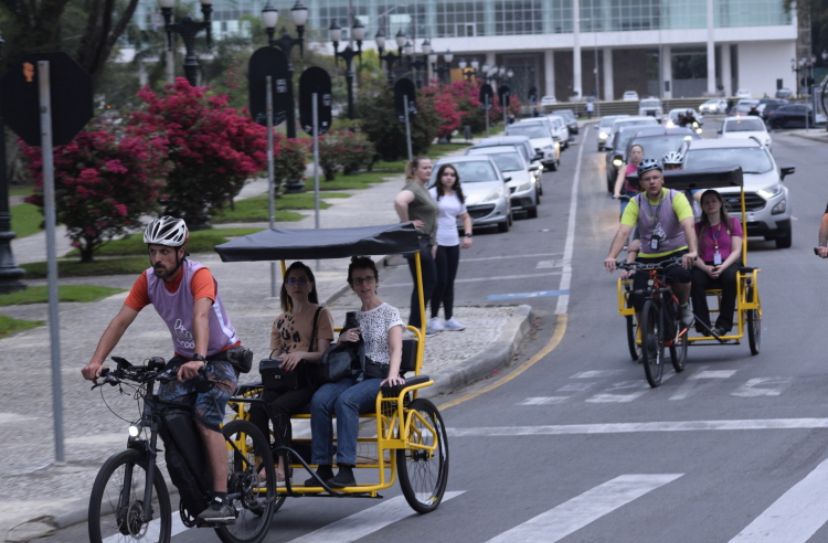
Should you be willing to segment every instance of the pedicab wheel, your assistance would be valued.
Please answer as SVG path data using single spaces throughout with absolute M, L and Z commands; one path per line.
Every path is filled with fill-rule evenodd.
M 677 335 L 669 349 L 671 361 L 672 364 L 676 373 L 680 373 L 684 370 L 687 357 L 689 343 L 688 336 L 688 332 L 687 330 L 682 335 Z
M 759 309 L 746 310 L 746 315 L 748 338 L 749 347 L 752 355 L 756 355 L 760 352 L 761 342 L 761 315 Z M 747 292 L 746 299 L 751 300 L 754 295 L 753 287 L 750 287 Z M 758 298 L 757 299 L 757 305 L 759 305 Z
M 137 450 L 126 450 L 109 458 L 100 469 L 94 482 L 88 509 L 88 530 L 89 540 L 94 543 L 100 543 L 105 537 L 107 541 L 134 541 L 139 539 L 161 543 L 168 543 L 171 537 L 172 515 L 170 500 L 166 485 L 161 474 L 157 470 L 153 480 L 154 489 L 151 507 L 151 518 L 144 518 L 144 487 L 146 480 L 146 461 Z M 153 531 L 151 521 L 160 521 L 160 525 Z
M 659 318 L 659 313 L 658 309 L 651 300 L 646 300 L 642 310 L 642 320 L 641 324 L 642 336 L 642 341 L 641 356 L 646 378 L 651 387 L 658 387 L 661 383 L 663 368 L 664 342 L 661 336 L 662 332 L 662 327 Z
M 418 398 L 412 401 L 407 409 L 411 422 L 407 436 L 408 448 L 397 450 L 397 469 L 403 495 L 410 506 L 419 513 L 427 513 L 436 509 L 442 500 L 447 484 L 449 461 L 447 433 L 441 416 L 435 405 L 427 399 Z
M 276 483 L 275 469 L 268 441 L 257 427 L 248 421 L 240 420 L 232 420 L 221 429 L 227 444 L 228 488 L 228 499 L 236 512 L 236 519 L 234 523 L 216 528 L 217 535 L 224 543 L 258 543 L 264 539 L 268 531 L 277 500 L 275 491 Z
M 635 318 L 632 316 L 626 316 L 627 341 L 630 355 L 633 361 L 638 361 L 641 353 L 641 347 L 636 343 L 637 328 Z

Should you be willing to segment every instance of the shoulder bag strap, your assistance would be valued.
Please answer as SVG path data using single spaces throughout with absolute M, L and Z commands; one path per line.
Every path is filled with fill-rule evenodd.
M 319 315 L 324 306 L 319 306 L 316 311 L 314 317 L 312 327 L 312 333 L 311 338 L 309 344 L 309 349 L 313 349 L 315 353 L 318 347 L 317 343 L 317 328 Z

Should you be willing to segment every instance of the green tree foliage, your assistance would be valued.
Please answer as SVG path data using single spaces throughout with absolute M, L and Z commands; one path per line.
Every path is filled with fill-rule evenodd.
M 377 154 L 384 160 L 390 161 L 407 157 L 404 123 L 399 121 L 394 109 L 393 90 L 386 86 L 375 95 L 362 95 L 358 105 L 359 115 L 363 120 L 363 130 L 376 149 Z M 441 123 L 430 98 L 418 92 L 417 103 L 417 114 L 413 116 L 411 129 L 412 141 L 412 150 L 415 155 L 425 154 L 436 136 Z

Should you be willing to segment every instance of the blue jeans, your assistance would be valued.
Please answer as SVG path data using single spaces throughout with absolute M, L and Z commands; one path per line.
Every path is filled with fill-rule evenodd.
M 377 379 L 367 379 L 357 383 L 352 377 L 337 382 L 324 384 L 313 395 L 310 406 L 312 438 L 312 464 L 331 464 L 334 451 L 332 429 L 332 419 L 335 414 L 337 421 L 337 465 L 356 465 L 356 450 L 359 425 L 359 413 L 373 411 L 381 380 Z

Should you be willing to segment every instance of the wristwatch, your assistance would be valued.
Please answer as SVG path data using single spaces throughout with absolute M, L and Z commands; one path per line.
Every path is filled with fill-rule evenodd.
M 472 233 L 466 233 L 465 232 L 464 237 L 468 238 L 472 238 Z
M 194 353 L 191 357 L 192 362 L 193 361 L 201 361 L 206 363 L 206 359 L 205 356 L 199 353 Z

